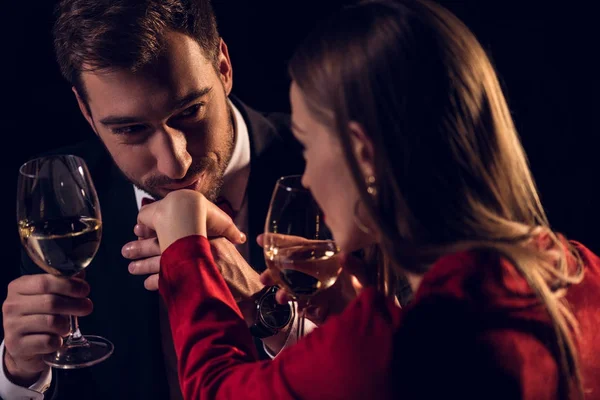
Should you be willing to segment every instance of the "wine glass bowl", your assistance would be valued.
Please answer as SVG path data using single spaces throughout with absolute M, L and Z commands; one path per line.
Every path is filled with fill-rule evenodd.
M 46 272 L 59 277 L 69 278 L 83 271 L 92 261 L 100 244 L 102 233 L 102 220 L 99 202 L 94 185 L 84 160 L 72 155 L 54 155 L 31 160 L 22 165 L 19 171 L 17 195 L 17 216 L 18 230 L 22 245 L 33 262 Z M 63 346 L 55 353 L 44 356 L 44 361 L 54 367 L 64 369 L 80 368 L 97 364 L 110 356 L 114 348 L 111 342 L 99 336 L 83 336 L 79 330 L 77 318 L 70 315 L 70 333 L 63 341 Z
M 324 215 L 309 190 L 302 186 L 300 175 L 280 177 L 274 188 L 266 220 L 263 241 L 265 260 L 270 273 L 277 285 L 285 289 L 301 309 L 298 337 L 302 336 L 306 308 L 310 305 L 310 300 L 315 294 L 332 286 L 341 272 L 342 268 L 339 262 L 339 249 L 335 243 L 331 233 L 324 222 Z
M 333 285 L 342 270 L 337 257 L 339 250 L 332 240 L 308 240 L 295 236 L 282 236 L 266 233 L 265 238 L 265 258 L 271 274 L 280 286 L 284 287 L 295 300 L 305 299 Z
M 58 219 L 35 222 L 23 220 L 19 221 L 19 231 L 23 246 L 26 248 L 28 254 L 36 264 L 47 272 L 56 276 L 72 277 L 87 267 L 95 255 L 100 241 L 102 230 L 101 220 L 91 217 L 73 217 L 71 218 Z

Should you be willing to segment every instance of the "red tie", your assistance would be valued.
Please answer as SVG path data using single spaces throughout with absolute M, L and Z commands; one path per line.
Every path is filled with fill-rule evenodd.
M 233 208 L 229 202 L 228 200 L 221 196 L 219 197 L 218 197 L 215 203 L 222 210 L 226 213 L 235 221 L 235 220 L 237 213 Z
M 147 197 L 143 197 L 141 201 L 142 208 L 144 206 L 152 203 L 156 201 L 155 200 Z

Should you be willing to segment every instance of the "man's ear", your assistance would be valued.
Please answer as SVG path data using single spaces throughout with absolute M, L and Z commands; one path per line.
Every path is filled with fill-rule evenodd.
M 350 134 L 350 139 L 353 151 L 359 167 L 365 179 L 373 175 L 375 171 L 374 152 L 374 148 L 372 140 L 366 133 L 363 127 L 358 122 L 351 121 L 348 126 Z
M 82 114 L 94 132 L 98 135 L 98 132 L 96 131 L 90 111 L 87 105 L 78 92 L 74 86 L 73 85 L 72 90 L 77 100 L 79 107 L 80 110 Z
M 226 44 L 222 38 L 220 41 L 220 48 L 217 62 L 219 77 L 223 84 L 225 91 L 226 95 L 229 95 L 231 93 L 233 81 L 232 74 L 232 67 L 230 59 L 228 52 L 228 48 Z

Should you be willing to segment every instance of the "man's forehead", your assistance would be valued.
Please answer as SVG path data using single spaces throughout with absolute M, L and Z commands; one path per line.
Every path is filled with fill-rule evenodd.
M 127 113 L 126 109 L 130 108 L 130 104 L 154 103 L 161 98 L 168 96 L 168 89 L 165 85 L 161 85 L 154 79 L 129 72 L 125 70 L 114 70 L 110 71 L 102 71 L 86 72 L 82 73 L 81 80 L 86 92 L 89 105 L 97 112 L 104 113 L 111 113 L 111 110 L 120 110 Z

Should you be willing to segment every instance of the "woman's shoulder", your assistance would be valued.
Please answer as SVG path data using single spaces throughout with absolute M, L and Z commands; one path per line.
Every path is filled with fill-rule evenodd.
M 532 398 L 550 398 L 556 389 L 558 365 L 548 344 L 555 341 L 553 328 L 549 321 L 547 311 L 530 289 L 527 282 L 508 259 L 493 251 L 466 251 L 447 255 L 438 260 L 424 277 L 412 303 L 404 311 L 400 328 L 396 338 L 398 349 L 407 365 L 403 372 L 411 375 L 411 380 L 417 382 L 419 373 L 447 377 L 443 379 L 449 393 L 459 393 L 466 387 L 461 379 L 465 374 L 483 384 L 477 388 L 502 387 L 508 390 L 499 398 L 512 398 L 523 392 L 536 393 Z M 571 240 L 571 251 L 582 260 L 584 271 L 582 283 L 571 285 L 567 292 L 567 300 L 578 321 L 585 350 L 584 367 L 600 364 L 598 360 L 587 354 L 597 354 L 600 349 L 594 340 L 598 319 L 596 310 L 600 309 L 600 258 L 582 244 Z M 468 370 L 452 368 L 458 358 L 461 364 L 474 367 Z
M 448 254 L 441 257 L 435 262 L 424 276 L 415 295 L 415 302 L 424 301 L 429 298 L 436 297 L 452 298 L 458 301 L 462 301 L 482 307 L 505 296 L 504 289 L 509 288 L 516 291 L 522 292 L 526 291 L 526 283 L 515 274 L 514 266 L 498 253 L 492 250 L 480 249 L 463 251 Z
M 419 385 L 419 397 L 434 398 L 434 394 L 451 393 L 454 397 L 467 398 L 517 398 L 528 384 L 522 379 L 525 375 L 532 381 L 546 379 L 548 386 L 527 387 L 527 390 L 540 394 L 539 398 L 548 398 L 556 372 L 556 365 L 544 344 L 552 337 L 552 328 L 547 324 L 536 299 L 526 295 L 516 297 L 512 291 L 526 292 L 527 288 L 525 281 L 514 275 L 514 270 L 504 257 L 493 251 L 471 250 L 446 255 L 434 263 L 423 279 L 412 303 L 403 311 L 401 327 L 396 338 L 399 352 L 403 352 L 403 358 L 410 366 L 399 366 L 403 373 L 410 374 L 412 381 L 418 382 L 421 376 L 435 376 L 443 388 Z M 483 395 L 492 386 L 496 392 Z M 456 368 L 457 363 L 464 367 Z
M 415 296 L 415 302 L 430 297 L 447 297 L 468 302 L 474 302 L 479 307 L 503 308 L 510 307 L 530 307 L 535 299 L 535 295 L 523 275 L 515 265 L 514 258 L 494 249 L 490 248 L 457 252 L 446 255 L 438 259 L 424 276 L 420 286 Z M 572 240 L 568 240 L 559 234 L 560 241 L 563 245 L 561 250 L 565 252 L 569 271 L 577 271 L 580 259 L 584 272 L 584 281 L 589 285 L 597 285 L 600 293 L 600 258 L 582 243 Z
M 411 304 L 402 316 L 402 322 L 395 339 L 396 346 L 394 359 L 398 361 L 395 368 L 399 376 L 405 376 L 402 391 L 411 393 L 416 398 L 440 398 L 445 397 L 469 399 L 481 398 L 494 399 L 520 398 L 523 392 L 533 393 L 532 398 L 552 398 L 555 388 L 557 368 L 551 353 L 545 345 L 552 339 L 552 327 L 527 320 L 519 320 L 498 312 L 486 313 L 465 297 L 443 295 L 438 293 L 422 297 Z M 437 382 L 431 386 L 431 377 Z

